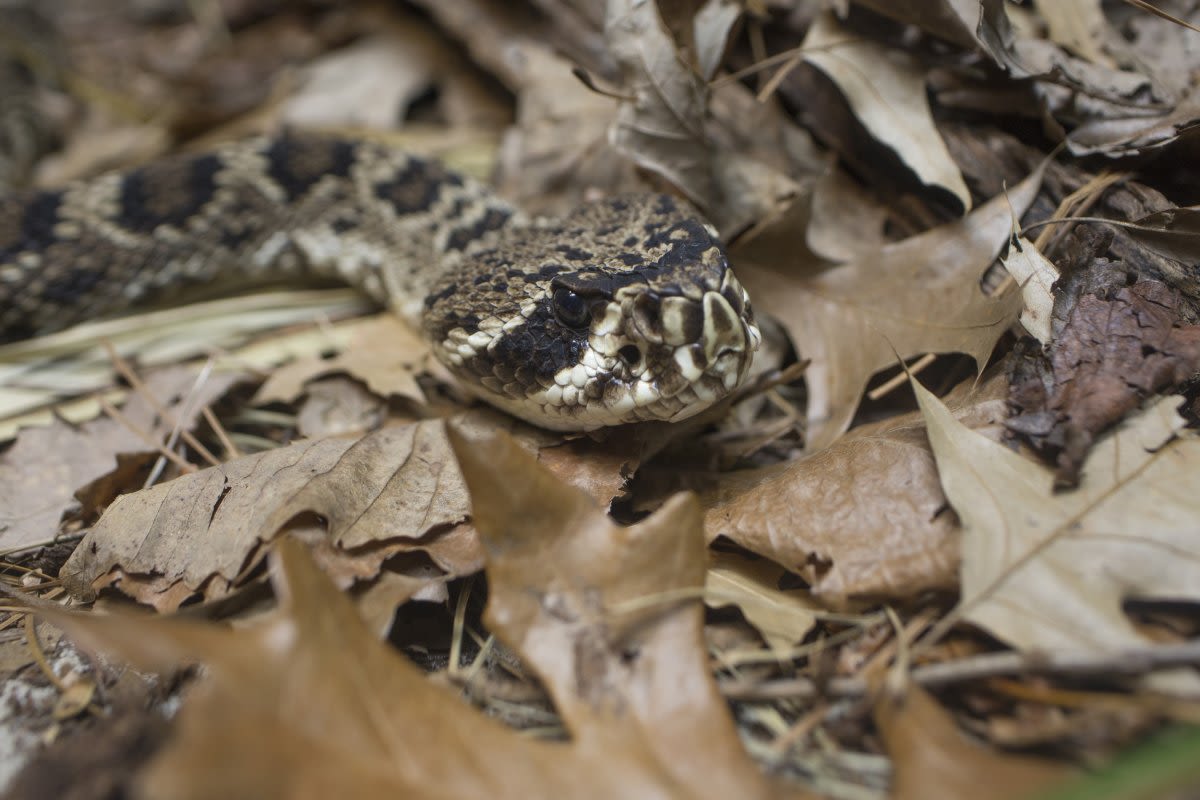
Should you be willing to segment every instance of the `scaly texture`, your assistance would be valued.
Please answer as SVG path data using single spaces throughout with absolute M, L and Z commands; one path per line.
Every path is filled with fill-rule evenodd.
M 760 338 L 744 291 L 734 277 L 712 230 L 672 197 L 656 195 L 611 198 L 555 220 L 528 220 L 486 188 L 435 163 L 367 142 L 300 134 L 230 144 L 210 153 L 179 156 L 66 187 L 0 198 L 0 341 L 26 338 L 211 284 L 224 290 L 307 275 L 340 279 L 388 305 L 424 332 L 438 357 L 479 397 L 535 424 L 556 429 L 587 429 L 642 420 L 677 420 L 691 416 L 730 392 L 743 379 Z

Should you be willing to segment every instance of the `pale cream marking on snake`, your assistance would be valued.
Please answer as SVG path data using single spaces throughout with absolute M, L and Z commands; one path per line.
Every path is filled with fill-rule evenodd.
M 715 233 L 689 206 L 666 195 L 616 196 L 555 219 L 529 219 L 482 186 L 435 163 L 370 143 L 302 134 L 232 143 L 209 153 L 171 157 L 128 172 L 105 175 L 55 190 L 0 197 L 0 340 L 12 341 L 165 299 L 202 284 L 232 288 L 311 275 L 344 281 L 390 307 L 424 333 L 437 357 L 476 395 L 507 412 L 548 429 L 577 430 L 648 420 L 682 421 L 725 397 L 743 381 L 761 337 L 744 290 L 735 278 Z

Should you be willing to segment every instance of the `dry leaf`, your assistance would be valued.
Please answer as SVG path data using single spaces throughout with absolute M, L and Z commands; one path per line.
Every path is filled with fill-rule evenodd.
M 1036 196 L 1041 179 L 1040 168 L 1005 195 L 994 197 L 966 217 L 880 249 L 848 264 L 810 276 L 796 276 L 749 262 L 738 261 L 738 274 L 757 307 L 780 318 L 801 356 L 812 360 L 805 375 L 809 387 L 807 448 L 814 451 L 828 446 L 848 428 L 869 378 L 875 371 L 895 364 L 897 355 L 905 359 L 925 353 L 965 352 L 973 357 L 982 369 L 994 345 L 1020 312 L 1021 296 L 1015 289 L 991 298 L 983 294 L 978 282 L 1011 235 L 1013 214 L 1021 215 Z
M 1017 797 L 1032 797 L 1070 776 L 1072 771 L 1050 761 L 994 751 L 968 737 L 926 691 L 916 686 L 908 686 L 900 699 L 883 693 L 875 700 L 874 717 L 885 747 L 892 760 L 894 772 L 891 794 L 892 800 L 960 800 L 967 797 L 977 800 L 1006 800 Z
M 742 749 L 728 711 L 709 672 L 702 631 L 703 609 L 694 598 L 679 599 L 679 592 L 699 591 L 704 584 L 705 548 L 700 510 L 693 497 L 678 494 L 648 519 L 628 528 L 616 526 L 587 494 L 563 484 L 531 460 L 510 437 L 499 435 L 472 439 L 453 431 L 450 437 L 471 491 L 473 516 L 485 548 L 490 599 L 485 618 L 491 630 L 520 655 L 545 686 L 572 735 L 578 757 L 595 759 L 627 785 L 615 793 L 590 786 L 588 796 L 778 797 Z
M 763 162 L 754 148 L 744 142 L 740 148 L 718 148 L 706 127 L 710 110 L 707 85 L 678 50 L 654 0 L 615 0 L 607 6 L 605 31 L 610 50 L 622 69 L 622 94 L 631 96 L 620 103 L 610 131 L 610 141 L 638 165 L 666 178 L 702 209 L 725 236 L 740 231 L 769 215 L 782 202 L 799 191 L 794 181 L 776 165 Z M 771 137 L 771 130 L 746 130 L 747 120 L 726 119 L 721 122 L 741 133 L 741 138 L 762 140 Z M 728 91 L 747 93 L 739 87 L 726 86 Z
M 145 439 L 121 421 L 106 417 L 75 427 L 59 419 L 44 427 L 22 429 L 15 444 L 0 457 L 0 550 L 18 550 L 49 542 L 56 536 L 63 513 L 76 506 L 75 492 L 117 468 L 119 455 L 137 455 L 146 460 L 158 453 Z M 145 378 L 146 390 L 161 408 L 167 409 L 169 419 L 159 414 L 154 404 L 140 393 L 133 393 L 120 410 L 132 427 L 157 442 L 165 443 L 177 422 L 190 431 L 202 410 L 224 394 L 238 380 L 235 374 L 211 374 L 198 386 L 196 368 L 179 366 L 155 372 Z
M 1019 649 L 1102 654 L 1148 643 L 1123 614 L 1122 602 L 1128 598 L 1200 600 L 1200 550 L 1195 536 L 1200 491 L 1200 443 L 1173 409 L 1180 398 L 1161 398 L 1094 447 L 1084 466 L 1080 488 L 1055 494 L 1052 474 L 1041 466 L 966 428 L 927 390 L 914 383 L 937 463 L 942 486 L 963 523 L 962 616 Z M 1168 673 L 1150 677 L 1156 689 L 1200 693 L 1195 674 Z
M 645 190 L 633 164 L 608 142 L 608 129 L 616 110 L 616 101 L 589 89 L 572 73 L 570 61 L 541 43 L 523 42 L 512 49 L 509 59 L 518 78 L 517 124 L 505 132 L 496 184 L 502 193 L 515 199 L 528 213 L 565 214 L 592 192 L 616 193 Z
M 328 542 L 363 562 L 352 574 L 373 576 L 382 561 L 396 551 L 391 545 L 424 550 L 449 573 L 466 574 L 480 567 L 478 551 L 464 563 L 447 563 L 439 557 L 437 535 L 465 522 L 469 513 L 466 489 L 446 441 L 440 420 L 382 429 L 359 440 L 335 438 L 309 441 L 245 457 L 119 498 L 112 504 L 62 568 L 61 578 L 75 596 L 91 597 L 99 587 L 111 585 L 142 601 L 168 611 L 196 593 L 209 600 L 222 596 L 262 557 L 261 544 L 271 540 L 284 525 L 302 514 L 317 514 L 326 521 Z
M 937 37 L 951 42 L 969 50 L 977 50 L 990 56 L 997 65 L 1007 69 L 1014 65 L 1011 49 L 1013 31 L 1002 0 L 858 0 L 861 4 L 875 11 L 904 23 L 913 25 Z
M 426 798 L 526 796 L 525 787 L 543 787 L 547 793 L 566 797 L 577 783 L 579 766 L 563 756 L 565 747 L 524 738 L 468 707 L 452 690 L 431 681 L 408 660 L 380 642 L 295 540 L 282 539 L 271 569 L 281 609 L 241 631 L 181 620 L 116 615 L 50 613 L 51 620 L 89 648 L 115 655 L 149 671 L 170 672 L 187 663 L 203 662 L 206 678 L 188 694 L 172 735 L 140 777 L 137 796 L 159 800 L 230 798 L 415 797 Z M 465 752 L 471 753 L 470 769 L 464 766 Z
M 1013 43 L 1018 66 L 1012 70 L 1013 76 L 1032 79 L 1035 91 L 1047 115 L 1071 133 L 1065 139 L 1068 150 L 1078 156 L 1100 153 L 1113 158 L 1133 155 L 1171 143 L 1200 119 L 1200 101 L 1193 96 L 1186 96 L 1179 102 L 1174 101 L 1169 91 L 1154 85 L 1147 76 L 1073 57 L 1050 41 L 1026 38 Z
M 777 584 L 788 574 L 777 565 L 764 559 L 754 559 L 728 552 L 716 552 L 712 555 L 705 582 L 705 603 L 712 607 L 736 606 L 771 649 L 781 652 L 788 650 L 803 639 L 816 623 L 816 612 L 821 608 L 802 590 L 781 590 Z
M 1052 313 L 1054 304 L 1053 287 L 1059 276 L 1058 270 L 1032 243 L 1022 236 L 1014 236 L 1007 253 L 1001 257 L 1001 262 L 1021 288 L 1024 305 L 1020 318 L 1021 323 L 1028 333 L 1044 345 L 1048 344 L 1051 338 Z
M 1192 90 L 1195 84 L 1195 75 L 1192 71 L 1181 66 L 1200 63 L 1200 40 L 1195 31 L 1139 9 L 1138 13 L 1130 14 L 1121 30 L 1137 60 L 1139 67 L 1153 78 L 1155 85 L 1162 87 L 1175 97 L 1182 97 Z M 1197 15 L 1193 8 L 1189 22 L 1196 24 Z
M 1147 215 L 1133 221 L 1135 226 L 1122 229 L 1130 236 L 1157 254 L 1169 259 L 1190 264 L 1200 261 L 1200 205 L 1170 209 Z
M 143 669 L 165 671 L 193 661 L 206 665 L 205 676 L 186 698 L 173 735 L 141 777 L 139 796 L 165 800 L 216 797 L 565 797 L 782 797 L 799 795 L 769 783 L 742 750 L 723 700 L 711 679 L 701 633 L 702 609 L 693 601 L 644 602 L 663 590 L 701 587 L 705 548 L 695 501 L 680 497 L 634 528 L 616 528 L 587 496 L 558 482 L 507 437 L 470 441 L 452 433 L 474 496 L 473 502 L 489 560 L 489 619 L 496 633 L 525 658 L 552 695 L 571 735 L 568 742 L 544 742 L 521 735 L 468 707 L 454 692 L 434 682 L 379 641 L 293 539 L 280 540 L 272 570 L 281 609 L 239 631 L 175 620 L 51 612 L 47 616 L 88 646 L 127 658 Z
M 959 538 L 957 520 L 945 511 L 945 502 L 920 416 L 915 412 L 854 429 L 831 447 L 793 463 L 757 470 L 728 473 L 707 500 L 706 527 L 711 538 L 721 534 L 803 576 L 824 603 L 837 605 L 852 596 L 911 597 L 924 589 L 953 587 L 957 577 Z M 1003 432 L 1005 381 L 994 377 L 974 391 L 964 384 L 947 400 L 970 428 L 990 428 L 998 438 Z
M 369 391 L 357 382 L 343 376 L 334 376 L 316 380 L 308 384 L 306 397 L 296 415 L 296 428 L 301 437 L 309 439 L 360 434 L 380 427 L 386 415 L 387 409 L 386 401 Z
M 287 102 L 282 111 L 282 120 L 285 124 L 314 127 L 341 126 L 384 129 L 393 127 L 405 118 L 408 104 L 432 88 L 437 63 L 428 53 L 414 52 L 414 45 L 424 43 L 427 51 L 437 41 L 432 37 L 401 37 L 382 33 L 363 38 L 348 47 L 333 51 L 311 62 L 302 75 L 303 85 Z
M 254 402 L 261 404 L 275 401 L 292 402 L 303 393 L 305 382 L 321 376 L 342 372 L 363 381 L 370 390 L 381 397 L 400 396 L 423 404 L 426 399 L 414 377 L 430 364 L 431 352 L 427 343 L 407 325 L 392 314 L 384 313 L 351 324 L 348 334 L 349 340 L 333 358 L 310 357 L 298 360 L 273 372 L 256 393 Z
M 889 212 L 842 169 L 834 167 L 816 181 L 813 191 L 810 219 L 805 232 L 806 245 L 817 255 L 832 262 L 844 262 L 871 255 L 885 245 L 884 226 Z
M 489 91 L 464 59 L 431 25 L 414 17 L 394 13 L 378 14 L 372 26 L 365 20 L 359 23 L 376 31 L 343 48 L 333 50 L 308 63 L 301 75 L 302 85 L 281 108 L 281 121 L 286 125 L 391 129 L 408 119 L 411 104 L 435 91 L 439 108 L 452 124 L 486 126 L 504 123 L 508 112 L 494 91 Z
M 1176 105 L 1168 104 L 1157 114 L 1134 111 L 1127 116 L 1102 117 L 1076 127 L 1067 140 L 1068 148 L 1073 155 L 1080 156 L 1099 154 L 1112 158 L 1120 158 L 1138 156 L 1174 143 L 1200 125 L 1200 94 L 1193 92 Z
M 1034 7 L 1046 23 L 1050 39 L 1089 61 L 1111 67 L 1115 66 L 1113 59 L 1106 53 L 1105 46 L 1111 37 L 1115 36 L 1104 15 L 1100 0 L 1034 0 Z
M 743 12 L 741 3 L 736 0 L 706 0 L 697 11 L 693 21 L 693 37 L 700 76 L 706 81 L 711 81 L 720 65 L 725 52 L 731 28 Z
M 1013 79 L 1029 80 L 1045 114 L 1061 132 L 1070 151 L 1077 156 L 1098 153 L 1113 157 L 1131 156 L 1175 141 L 1200 120 L 1200 101 L 1190 85 L 1181 87 L 1180 72 L 1186 72 L 1194 59 L 1182 58 L 1169 65 L 1158 63 L 1157 73 L 1170 76 L 1156 82 L 1142 74 L 1112 67 L 1107 52 L 1118 50 L 1120 63 L 1138 65 L 1154 58 L 1152 45 L 1142 48 L 1146 54 L 1131 52 L 1119 35 L 1109 35 L 1109 27 L 1086 0 L 1060 0 L 1038 4 L 1049 11 L 1053 37 L 1070 41 L 1083 58 L 1072 57 L 1056 42 L 1015 34 L 1002 0 L 859 0 L 876 11 L 964 47 L 987 53 Z M 1080 28 L 1099 28 L 1099 39 L 1081 38 Z M 1075 24 L 1072 33 L 1063 30 L 1067 17 Z
M 315 514 L 324 526 L 308 526 L 329 548 L 321 552 L 326 566 L 344 584 L 376 577 L 382 563 L 399 552 L 419 551 L 426 554 L 445 576 L 467 575 L 481 568 L 481 553 L 470 525 L 466 489 L 454 458 L 448 452 L 442 420 L 428 420 L 406 425 L 386 427 L 359 439 L 334 438 L 306 441 L 238 459 L 118 499 L 106 511 L 60 571 L 63 581 L 77 597 L 91 597 L 102 587 L 112 586 L 163 611 L 197 595 L 206 600 L 218 599 L 236 586 L 264 556 L 262 547 L 284 527 Z M 496 412 L 482 410 L 459 415 L 460 424 L 472 430 L 515 430 L 527 448 L 540 451 L 554 473 L 589 492 L 600 502 L 608 504 L 640 461 L 640 442 L 616 437 L 611 443 L 559 447 L 561 436 L 534 430 Z
M 924 70 L 916 58 L 900 50 L 865 39 L 839 24 L 832 12 L 826 12 L 815 19 L 808 31 L 803 46 L 805 60 L 819 69 L 838 87 L 856 116 L 873 138 L 895 152 L 924 185 L 942 188 L 955 196 L 964 212 L 971 208 L 971 196 L 934 123 L 926 92 Z
M 614 144 L 640 165 L 663 175 L 697 203 L 719 196 L 711 165 L 713 154 L 702 127 L 707 101 L 704 83 L 682 63 L 654 0 L 618 0 L 609 4 L 605 28 L 610 50 L 622 68 L 624 91 L 633 95 L 633 99 L 620 103 L 611 133 Z

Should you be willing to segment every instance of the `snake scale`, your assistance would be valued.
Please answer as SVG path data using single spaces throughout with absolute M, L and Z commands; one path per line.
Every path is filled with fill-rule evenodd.
M 55 189 L 0 197 L 0 342 L 27 338 L 211 285 L 233 287 L 314 276 L 344 281 L 381 302 L 422 331 L 436 355 L 475 395 L 545 429 L 582 430 L 645 420 L 682 420 L 729 394 L 743 380 L 760 339 L 745 291 L 736 280 L 713 230 L 688 205 L 667 195 L 614 196 L 554 219 L 529 219 L 485 187 L 438 164 L 371 142 L 298 132 L 228 144 L 208 153 L 180 155 Z

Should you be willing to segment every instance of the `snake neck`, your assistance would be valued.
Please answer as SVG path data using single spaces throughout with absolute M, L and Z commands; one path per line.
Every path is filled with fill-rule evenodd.
M 417 324 L 424 301 L 444 273 L 500 231 L 524 223 L 517 211 L 480 184 L 433 162 L 374 143 L 305 134 L 289 134 L 229 144 L 210 153 L 175 156 L 126 172 L 109 174 L 54 190 L 0 197 L 0 341 L 26 338 L 151 303 L 172 302 L 203 287 L 205 292 L 227 292 L 275 282 L 294 283 L 307 277 L 337 280 L 355 287 Z

